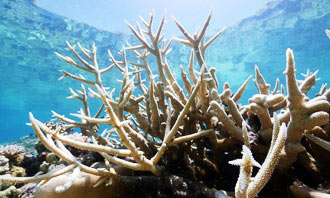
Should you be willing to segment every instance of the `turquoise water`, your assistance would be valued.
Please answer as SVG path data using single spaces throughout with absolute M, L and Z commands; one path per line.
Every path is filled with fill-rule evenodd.
M 28 122 L 28 112 L 32 112 L 40 121 L 48 121 L 51 117 L 51 110 L 67 115 L 78 111 L 81 105 L 78 101 L 65 99 L 70 95 L 68 87 L 78 88 L 79 84 L 67 79 L 60 81 L 56 80 L 62 75 L 58 70 L 65 68 L 68 72 L 74 70 L 56 57 L 54 51 L 70 56 L 69 52 L 65 46 L 65 39 L 74 44 L 78 41 L 86 47 L 90 47 L 94 41 L 98 47 L 98 56 L 99 64 L 104 67 L 109 65 L 107 49 L 111 49 L 116 58 L 121 59 L 117 54 L 126 39 L 134 43 L 132 36 L 120 33 L 115 34 L 94 28 L 86 24 L 55 15 L 36 6 L 29 0 L 18 0 L 14 1 L 2 0 L 0 6 L 0 57 L 0 142 L 9 142 L 34 131 L 24 124 Z M 267 4 L 267 8 L 233 26 L 228 27 L 226 31 L 207 51 L 207 64 L 217 68 L 217 75 L 222 86 L 228 80 L 233 90 L 237 89 L 240 85 L 250 74 L 254 74 L 254 64 L 258 65 L 267 82 L 274 85 L 277 76 L 285 85 L 285 79 L 282 73 L 285 68 L 285 51 L 289 46 L 294 51 L 298 73 L 305 73 L 308 67 L 311 71 L 320 70 L 318 77 L 321 78 L 316 87 L 311 90 L 311 95 L 317 92 L 322 83 L 329 83 L 330 69 L 330 40 L 325 33 L 325 29 L 330 29 L 330 2 L 326 0 L 313 1 L 309 0 L 283 0 Z M 187 66 L 189 50 L 175 42 L 172 46 L 173 50 L 169 56 L 169 63 L 179 78 L 180 65 Z M 120 89 L 116 79 L 121 77 L 120 72 L 110 72 L 104 79 L 106 85 Z M 247 103 L 247 99 L 257 92 L 251 81 L 241 101 L 243 103 Z M 96 112 L 99 104 L 96 99 L 89 99 L 92 108 L 92 112 Z M 219 27 L 209 27 L 214 29 Z
M 131 0 L 97 0 L 95 4 L 88 0 L 55 0 L 35 0 L 34 2 L 40 7 L 63 16 L 82 22 L 86 23 L 94 27 L 112 32 L 118 32 L 131 33 L 124 20 L 134 23 L 140 16 L 147 18 L 152 10 L 155 14 L 155 22 L 161 20 L 162 15 L 166 14 L 168 19 L 163 31 L 169 37 L 174 34 L 178 36 L 182 34 L 171 20 L 171 16 L 176 16 L 189 32 L 195 31 L 197 27 L 202 25 L 208 12 L 213 9 L 213 18 L 217 19 L 212 21 L 207 33 L 216 33 L 222 27 L 231 25 L 247 17 L 252 15 L 266 4 L 269 0 L 255 0 L 251 1 L 241 0 L 235 0 L 235 2 L 224 0 L 168 0 L 164 1 L 144 0 L 133 1 Z

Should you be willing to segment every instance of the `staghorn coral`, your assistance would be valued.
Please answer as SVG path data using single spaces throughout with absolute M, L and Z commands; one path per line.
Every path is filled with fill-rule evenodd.
M 259 168 L 262 166 L 256 161 L 255 161 L 249 148 L 244 145 L 243 144 L 242 152 L 243 156 L 242 159 L 234 160 L 233 161 L 229 161 L 230 164 L 240 166 L 240 173 L 235 189 L 235 197 L 238 198 L 242 198 L 247 197 L 249 182 L 251 181 L 252 169 L 253 165 Z
M 235 189 L 235 197 L 240 198 L 255 197 L 261 190 L 270 178 L 277 164 L 281 150 L 283 149 L 286 137 L 286 127 L 284 122 L 280 129 L 278 118 L 274 112 L 274 127 L 272 141 L 268 153 L 264 162 L 261 166 L 258 162 L 254 160 L 251 151 L 248 147 L 249 143 L 244 143 L 247 145 L 243 145 L 242 152 L 243 156 L 242 159 L 237 160 L 229 161 L 230 164 L 240 166 L 240 172 Z M 260 167 L 260 169 L 254 178 L 251 178 L 252 172 L 252 166 Z M 244 126 L 242 131 L 246 131 L 246 127 Z M 249 142 L 248 140 L 244 142 Z
M 303 151 L 304 149 L 300 142 L 302 138 L 304 130 L 309 130 L 317 126 L 326 125 L 329 121 L 329 115 L 330 105 L 326 97 L 322 95 L 311 100 L 304 95 L 303 91 L 307 84 L 315 83 L 315 75 L 311 75 L 312 78 L 306 78 L 299 88 L 296 81 L 295 72 L 295 66 L 292 49 L 288 49 L 286 53 L 287 57 L 287 67 L 285 72 L 283 72 L 287 75 L 288 103 L 288 107 L 290 114 L 290 120 L 288 124 L 288 130 L 287 141 L 285 147 L 285 153 L 281 156 L 280 169 L 288 169 L 296 160 L 298 153 Z
M 311 130 L 313 127 L 327 125 L 329 116 L 329 90 L 324 86 L 317 97 L 310 99 L 305 95 L 315 83 L 317 72 L 305 75 L 305 79 L 297 86 L 292 49 L 287 49 L 287 96 L 283 84 L 281 93 L 277 92 L 280 84 L 278 78 L 273 92 L 256 65 L 255 70 L 255 84 L 259 93 L 250 97 L 248 105 L 240 105 L 238 102 L 252 76 L 249 76 L 239 89 L 233 93 L 228 82 L 224 84 L 221 92 L 219 83 L 215 75 L 215 67 L 208 68 L 205 56 L 207 47 L 226 29 L 221 30 L 207 41 L 205 34 L 211 18 L 211 12 L 201 29 L 192 35 L 177 20 L 173 18 L 185 38 L 172 38 L 166 42 L 162 30 L 166 20 L 164 15 L 155 33 L 153 29 L 154 17 L 152 13 L 148 21 L 141 18 L 144 30 L 138 22 L 136 28 L 127 22 L 128 26 L 140 44 L 133 45 L 129 43 L 120 51 L 121 61 L 117 59 L 109 49 L 108 53 L 111 64 L 105 67 L 99 65 L 97 58 L 97 47 L 93 44 L 90 50 L 77 43 L 75 47 L 67 41 L 67 45 L 74 58 L 55 52 L 58 57 L 84 74 L 74 74 L 62 69 L 63 76 L 58 79 L 70 78 L 81 83 L 81 89 L 70 89 L 71 95 L 68 99 L 78 99 L 82 104 L 82 108 L 70 118 L 53 111 L 53 115 L 59 124 L 44 124 L 30 113 L 31 126 L 44 146 L 68 165 L 64 168 L 54 170 L 45 174 L 32 177 L 20 177 L 0 176 L 0 181 L 23 182 L 41 182 L 40 186 L 51 186 L 50 192 L 56 197 L 70 194 L 70 187 L 74 188 L 83 175 L 90 175 L 98 179 L 92 182 L 94 187 L 119 185 L 118 182 L 125 180 L 122 185 L 135 185 L 129 182 L 137 175 L 143 175 L 146 181 L 156 181 L 158 190 L 153 196 L 168 192 L 179 197 L 204 197 L 227 196 L 232 193 L 218 190 L 232 191 L 234 182 L 232 175 L 228 176 L 228 163 L 242 166 L 235 190 L 235 197 L 255 197 L 266 184 L 277 166 L 285 172 L 294 163 L 304 147 L 301 142 L 305 130 Z M 191 48 L 188 68 L 181 68 L 182 87 L 178 82 L 167 60 L 173 41 L 177 41 Z M 97 152 L 102 156 L 104 162 L 102 166 L 86 166 L 70 150 L 67 146 L 82 150 Z M 103 83 L 106 72 L 117 70 L 122 73 L 121 88 L 118 93 Z M 103 104 L 97 109 L 90 109 L 87 98 L 92 97 L 99 99 Z M 259 165 L 258 160 L 265 160 L 257 174 L 253 178 L 252 165 Z M 74 128 L 81 130 L 81 135 L 75 134 L 67 135 Z M 137 58 L 130 63 L 127 53 L 135 54 Z M 56 183 L 59 177 L 70 178 L 64 182 Z M 243 159 L 231 161 L 238 157 L 242 149 Z M 252 153 L 259 155 L 254 161 Z M 75 197 L 81 196 L 78 190 Z M 98 197 L 97 193 L 89 197 Z M 199 194 L 190 189 L 198 190 Z

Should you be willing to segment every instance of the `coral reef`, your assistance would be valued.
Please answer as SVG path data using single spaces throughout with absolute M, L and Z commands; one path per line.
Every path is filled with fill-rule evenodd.
M 55 110 L 69 116 L 70 109 L 78 110 L 80 103 L 73 101 L 62 101 L 68 94 L 67 87 L 77 87 L 71 81 L 65 80 L 60 83 L 54 83 L 58 77 L 58 70 L 64 68 L 73 73 L 75 68 L 69 69 L 63 61 L 54 57 L 54 51 L 68 55 L 66 45 L 63 41 L 67 40 L 74 44 L 78 43 L 89 48 L 93 41 L 98 48 L 97 53 L 99 65 L 108 65 L 108 49 L 112 49 L 115 58 L 120 58 L 118 52 L 127 40 L 134 44 L 134 37 L 126 34 L 119 34 L 97 29 L 89 25 L 60 16 L 42 9 L 29 0 L 1 0 L 0 5 L 0 12 L 5 14 L 1 16 L 0 42 L 2 46 L 0 56 L 2 68 L 8 68 L 1 70 L 0 87 L 0 109 L 4 112 L 11 112 L 6 114 L 6 119 L 0 119 L 0 125 L 4 126 L 2 132 L 12 134 L 0 140 L 1 141 L 14 141 L 21 136 L 34 131 L 24 123 L 28 122 L 27 112 L 31 111 L 45 122 L 51 119 L 50 111 Z M 259 66 L 268 83 L 274 85 L 277 76 L 284 83 L 283 67 L 284 61 L 284 50 L 289 47 L 295 52 L 296 59 L 302 63 L 298 68 L 298 74 L 310 68 L 319 68 L 321 72 L 317 76 L 322 79 L 317 83 L 316 87 L 324 83 L 329 75 L 328 68 L 330 53 L 329 49 L 330 43 L 324 32 L 325 28 L 329 29 L 330 25 L 329 10 L 330 4 L 329 0 L 320 0 L 316 2 L 312 0 L 279 0 L 271 2 L 254 15 L 228 27 L 222 35 L 207 48 L 206 59 L 209 66 L 217 67 L 217 79 L 221 85 L 228 81 L 234 91 L 253 72 L 255 63 Z M 168 57 L 172 72 L 180 74 L 180 65 L 184 66 L 188 64 L 189 49 L 177 42 L 173 42 L 171 46 L 172 50 Z M 103 83 L 115 87 L 117 91 L 121 88 L 111 79 L 121 79 L 119 72 L 113 72 L 116 77 L 108 78 L 103 78 Z M 247 93 L 255 93 L 255 89 L 251 82 L 246 89 Z M 245 104 L 252 94 L 244 94 L 240 102 Z M 212 28 L 214 21 L 219 19 L 212 19 L 208 32 L 213 32 Z M 19 103 L 12 104 L 12 97 L 19 98 Z M 309 92 L 313 94 L 318 90 L 314 88 Z M 15 73 L 16 78 L 7 78 Z M 96 108 L 91 100 L 90 107 Z M 48 102 L 40 102 L 40 98 Z M 170 29 L 167 24 L 164 29 Z M 129 53 L 129 60 L 133 60 Z M 173 35 L 167 35 L 168 39 Z
M 0 146 L 0 155 L 4 156 L 14 163 L 15 164 L 21 164 L 24 158 L 25 151 L 23 146 L 17 145 L 7 145 L 5 146 Z
M 0 181 L 7 181 L 17 183 L 40 182 L 35 197 L 82 197 L 88 188 L 88 197 L 100 197 L 100 193 L 108 197 L 125 196 L 149 197 L 227 197 L 234 196 L 238 198 L 256 197 L 274 174 L 271 184 L 283 189 L 283 185 L 293 184 L 291 179 L 282 184 L 275 180 L 282 176 L 289 177 L 293 168 L 305 170 L 321 184 L 329 177 L 329 171 L 321 167 L 327 165 L 328 161 L 316 161 L 315 149 L 309 144 L 305 136 L 320 145 L 327 145 L 310 134 L 327 136 L 329 132 L 330 90 L 323 86 L 318 95 L 311 99 L 306 94 L 316 82 L 317 72 L 304 74 L 304 80 L 300 81 L 296 80 L 294 58 L 292 49 L 286 49 L 286 88 L 282 85 L 279 92 L 280 83 L 278 79 L 273 92 L 256 65 L 255 70 L 255 85 L 259 93 L 252 96 L 246 106 L 238 103 L 252 77 L 250 75 L 238 90 L 232 91 L 228 82 L 221 86 L 215 75 L 216 68 L 208 66 L 205 57 L 207 49 L 226 29 L 222 29 L 208 40 L 205 34 L 211 18 L 211 12 L 201 29 L 192 35 L 173 16 L 173 19 L 185 37 L 165 40 L 162 30 L 166 20 L 164 15 L 156 31 L 153 30 L 154 18 L 152 13 L 148 21 L 141 18 L 144 30 L 138 22 L 136 28 L 126 22 L 139 43 L 134 45 L 128 42 L 121 52 L 122 59 L 118 61 L 109 49 L 108 53 L 111 64 L 105 67 L 99 65 L 97 57 L 97 47 L 93 44 L 90 50 L 77 43 L 75 47 L 67 41 L 67 45 L 74 58 L 55 52 L 58 57 L 85 74 L 75 74 L 62 69 L 63 76 L 58 79 L 70 78 L 81 83 L 81 89 L 70 89 L 71 95 L 68 99 L 76 99 L 82 103 L 82 108 L 70 118 L 53 111 L 53 115 L 61 124 L 45 124 L 29 113 L 31 125 L 41 142 L 50 151 L 45 157 L 49 164 L 63 163 L 65 167 L 52 169 L 44 168 L 45 173 L 29 177 L 0 176 Z M 181 67 L 181 82 L 175 76 L 167 59 L 173 41 L 177 41 L 191 49 L 189 64 L 186 68 Z M 117 70 L 123 75 L 119 92 L 103 84 L 103 78 L 110 78 L 113 70 Z M 98 162 L 88 165 L 70 148 L 97 153 L 103 157 Z M 89 109 L 89 98 L 98 99 L 101 103 L 99 109 Z M 236 170 L 230 164 L 239 165 L 240 169 L 237 181 L 229 170 Z M 287 196 L 290 192 L 278 190 L 276 196 Z M 144 194 L 140 184 L 152 189 Z M 128 60 L 128 53 L 136 55 L 136 59 Z M 261 168 L 254 175 L 252 165 Z M 134 189 L 126 192 L 122 189 Z M 70 135 L 71 129 L 76 132 Z M 81 134 L 75 131 L 80 130 Z

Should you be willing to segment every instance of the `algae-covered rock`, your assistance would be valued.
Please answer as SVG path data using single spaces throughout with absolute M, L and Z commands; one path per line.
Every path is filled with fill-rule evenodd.
M 0 182 L 0 191 L 2 191 L 8 188 L 13 185 L 13 183 L 8 181 L 4 181 Z
M 44 161 L 44 163 L 43 161 L 39 168 L 40 171 L 44 173 L 48 173 L 47 172 L 49 168 L 49 163 L 48 163 Z
M 55 164 L 58 160 L 55 154 L 53 153 L 49 153 L 46 157 L 46 162 L 50 164 Z
M 21 167 L 16 166 L 12 166 L 10 170 L 11 174 L 11 176 L 16 177 L 24 177 L 25 175 L 25 169 Z
M 18 189 L 14 186 L 10 186 L 10 187 L 3 191 L 0 191 L 0 198 L 18 198 L 20 193 L 20 190 Z
M 3 174 L 9 170 L 9 159 L 2 155 L 0 155 L 0 174 Z

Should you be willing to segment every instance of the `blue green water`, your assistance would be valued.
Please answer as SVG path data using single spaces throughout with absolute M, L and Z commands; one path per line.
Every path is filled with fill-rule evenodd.
M 262 8 L 269 0 L 255 0 L 251 1 L 241 0 L 235 0 L 235 2 L 224 0 L 168 0 L 164 1 L 144 0 L 133 1 L 131 0 L 97 0 L 95 4 L 88 0 L 55 0 L 35 0 L 34 2 L 40 7 L 63 16 L 79 21 L 84 22 L 100 29 L 115 32 L 131 33 L 123 19 L 133 23 L 141 16 L 147 19 L 152 11 L 155 13 L 155 22 L 159 21 L 165 12 L 168 19 L 166 25 L 163 30 L 168 36 L 175 35 L 181 35 L 176 25 L 171 21 L 171 16 L 176 16 L 189 32 L 195 31 L 197 27 L 202 25 L 208 12 L 213 9 L 212 17 L 217 19 L 211 21 L 208 33 L 214 33 L 222 27 L 231 25 L 245 18 L 254 14 L 258 10 Z
M 116 34 L 94 28 L 86 24 L 55 15 L 36 6 L 29 0 L 1 0 L 0 5 L 0 133 L 0 142 L 9 142 L 34 131 L 24 124 L 28 122 L 28 112 L 32 112 L 40 121 L 48 121 L 51 117 L 51 110 L 67 115 L 77 112 L 82 105 L 77 101 L 65 99 L 70 95 L 68 87 L 79 88 L 79 84 L 67 79 L 60 81 L 56 80 L 62 75 L 58 70 L 63 69 L 74 72 L 74 70 L 55 56 L 54 50 L 68 56 L 70 55 L 65 45 L 65 39 L 74 44 L 78 41 L 86 47 L 90 47 L 94 41 L 98 47 L 98 56 L 99 64 L 104 67 L 109 65 L 107 49 L 111 49 L 116 58 L 121 59 L 117 54 L 126 39 L 135 42 L 132 36 L 120 33 Z M 217 76 L 222 86 L 225 81 L 229 82 L 233 90 L 237 89 L 240 85 L 250 74 L 254 74 L 254 64 L 258 65 L 267 82 L 274 85 L 277 76 L 285 84 L 283 72 L 285 68 L 285 51 L 289 46 L 294 51 L 298 73 L 305 73 L 308 67 L 311 71 L 320 70 L 318 77 L 321 78 L 316 87 L 312 89 L 311 95 L 317 92 L 322 83 L 329 83 L 330 69 L 330 40 L 325 33 L 325 29 L 330 29 L 330 2 L 326 0 L 313 1 L 309 0 L 283 0 L 267 4 L 267 8 L 233 26 L 228 27 L 226 31 L 207 51 L 207 64 L 217 68 Z M 180 65 L 187 66 L 189 50 L 175 42 L 172 46 L 173 50 L 169 56 L 169 63 L 179 78 Z M 120 72 L 111 72 L 104 77 L 105 84 L 120 89 L 116 79 L 121 77 Z M 243 103 L 257 91 L 251 81 L 241 101 Z M 97 100 L 89 99 L 93 113 L 97 110 L 99 104 Z M 211 20 L 217 20 L 216 16 Z M 209 27 L 215 29 L 220 27 Z

